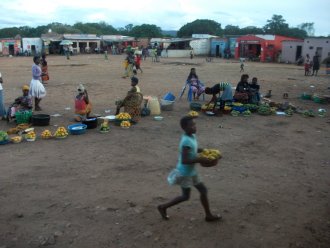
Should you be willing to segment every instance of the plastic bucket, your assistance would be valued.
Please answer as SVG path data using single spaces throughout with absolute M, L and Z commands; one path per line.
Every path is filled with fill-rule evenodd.
M 175 96 L 170 92 L 169 92 L 165 94 L 163 98 L 165 100 L 170 101 L 174 101 L 175 100 Z

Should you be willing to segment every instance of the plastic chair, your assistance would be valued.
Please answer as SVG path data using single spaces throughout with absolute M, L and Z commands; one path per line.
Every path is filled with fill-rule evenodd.
M 193 99 L 193 91 L 192 87 L 188 81 L 187 80 L 181 91 L 179 97 L 180 100 L 184 94 L 185 91 L 188 86 L 188 90 L 187 99 L 190 103 Z M 202 95 L 203 101 L 205 101 L 205 93 L 200 94 Z M 200 82 L 203 87 L 205 85 L 201 82 Z

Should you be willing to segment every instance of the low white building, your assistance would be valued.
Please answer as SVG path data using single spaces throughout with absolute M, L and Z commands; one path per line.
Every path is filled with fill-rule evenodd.
M 29 54 L 34 55 L 39 55 L 42 53 L 43 47 L 43 42 L 41 38 L 22 38 L 22 51 L 23 53 L 26 52 Z

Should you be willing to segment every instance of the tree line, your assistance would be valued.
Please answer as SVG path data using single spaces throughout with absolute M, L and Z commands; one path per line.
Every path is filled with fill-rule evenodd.
M 129 24 L 124 27 L 119 28 L 115 28 L 111 25 L 102 21 L 98 23 L 86 23 L 78 22 L 73 25 L 64 24 L 56 22 L 34 28 L 29 26 L 13 27 L 0 29 L 0 38 L 12 38 L 18 35 L 22 37 L 41 37 L 41 35 L 49 32 L 50 30 L 59 34 L 63 34 L 67 33 L 74 34 L 85 34 L 108 35 L 124 35 L 139 38 L 168 37 L 170 36 L 158 26 L 151 24 L 147 24 L 137 25 Z M 213 20 L 203 19 L 198 19 L 181 27 L 176 34 L 177 38 L 189 37 L 193 34 L 206 34 L 215 35 L 220 37 L 234 35 L 261 34 L 270 34 L 281 35 L 303 39 L 309 37 L 314 36 L 314 23 L 303 23 L 297 27 L 289 27 L 282 15 L 273 15 L 271 19 L 267 20 L 267 24 L 265 26 L 261 27 L 250 26 L 242 28 L 232 25 L 227 25 L 222 29 L 221 24 Z

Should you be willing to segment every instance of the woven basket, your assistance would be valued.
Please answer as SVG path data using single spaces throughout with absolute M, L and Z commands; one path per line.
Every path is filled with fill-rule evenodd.
M 217 165 L 217 164 L 219 160 L 220 159 L 216 159 L 212 160 L 206 163 L 201 163 L 200 165 L 203 167 L 212 167 L 216 165 Z

